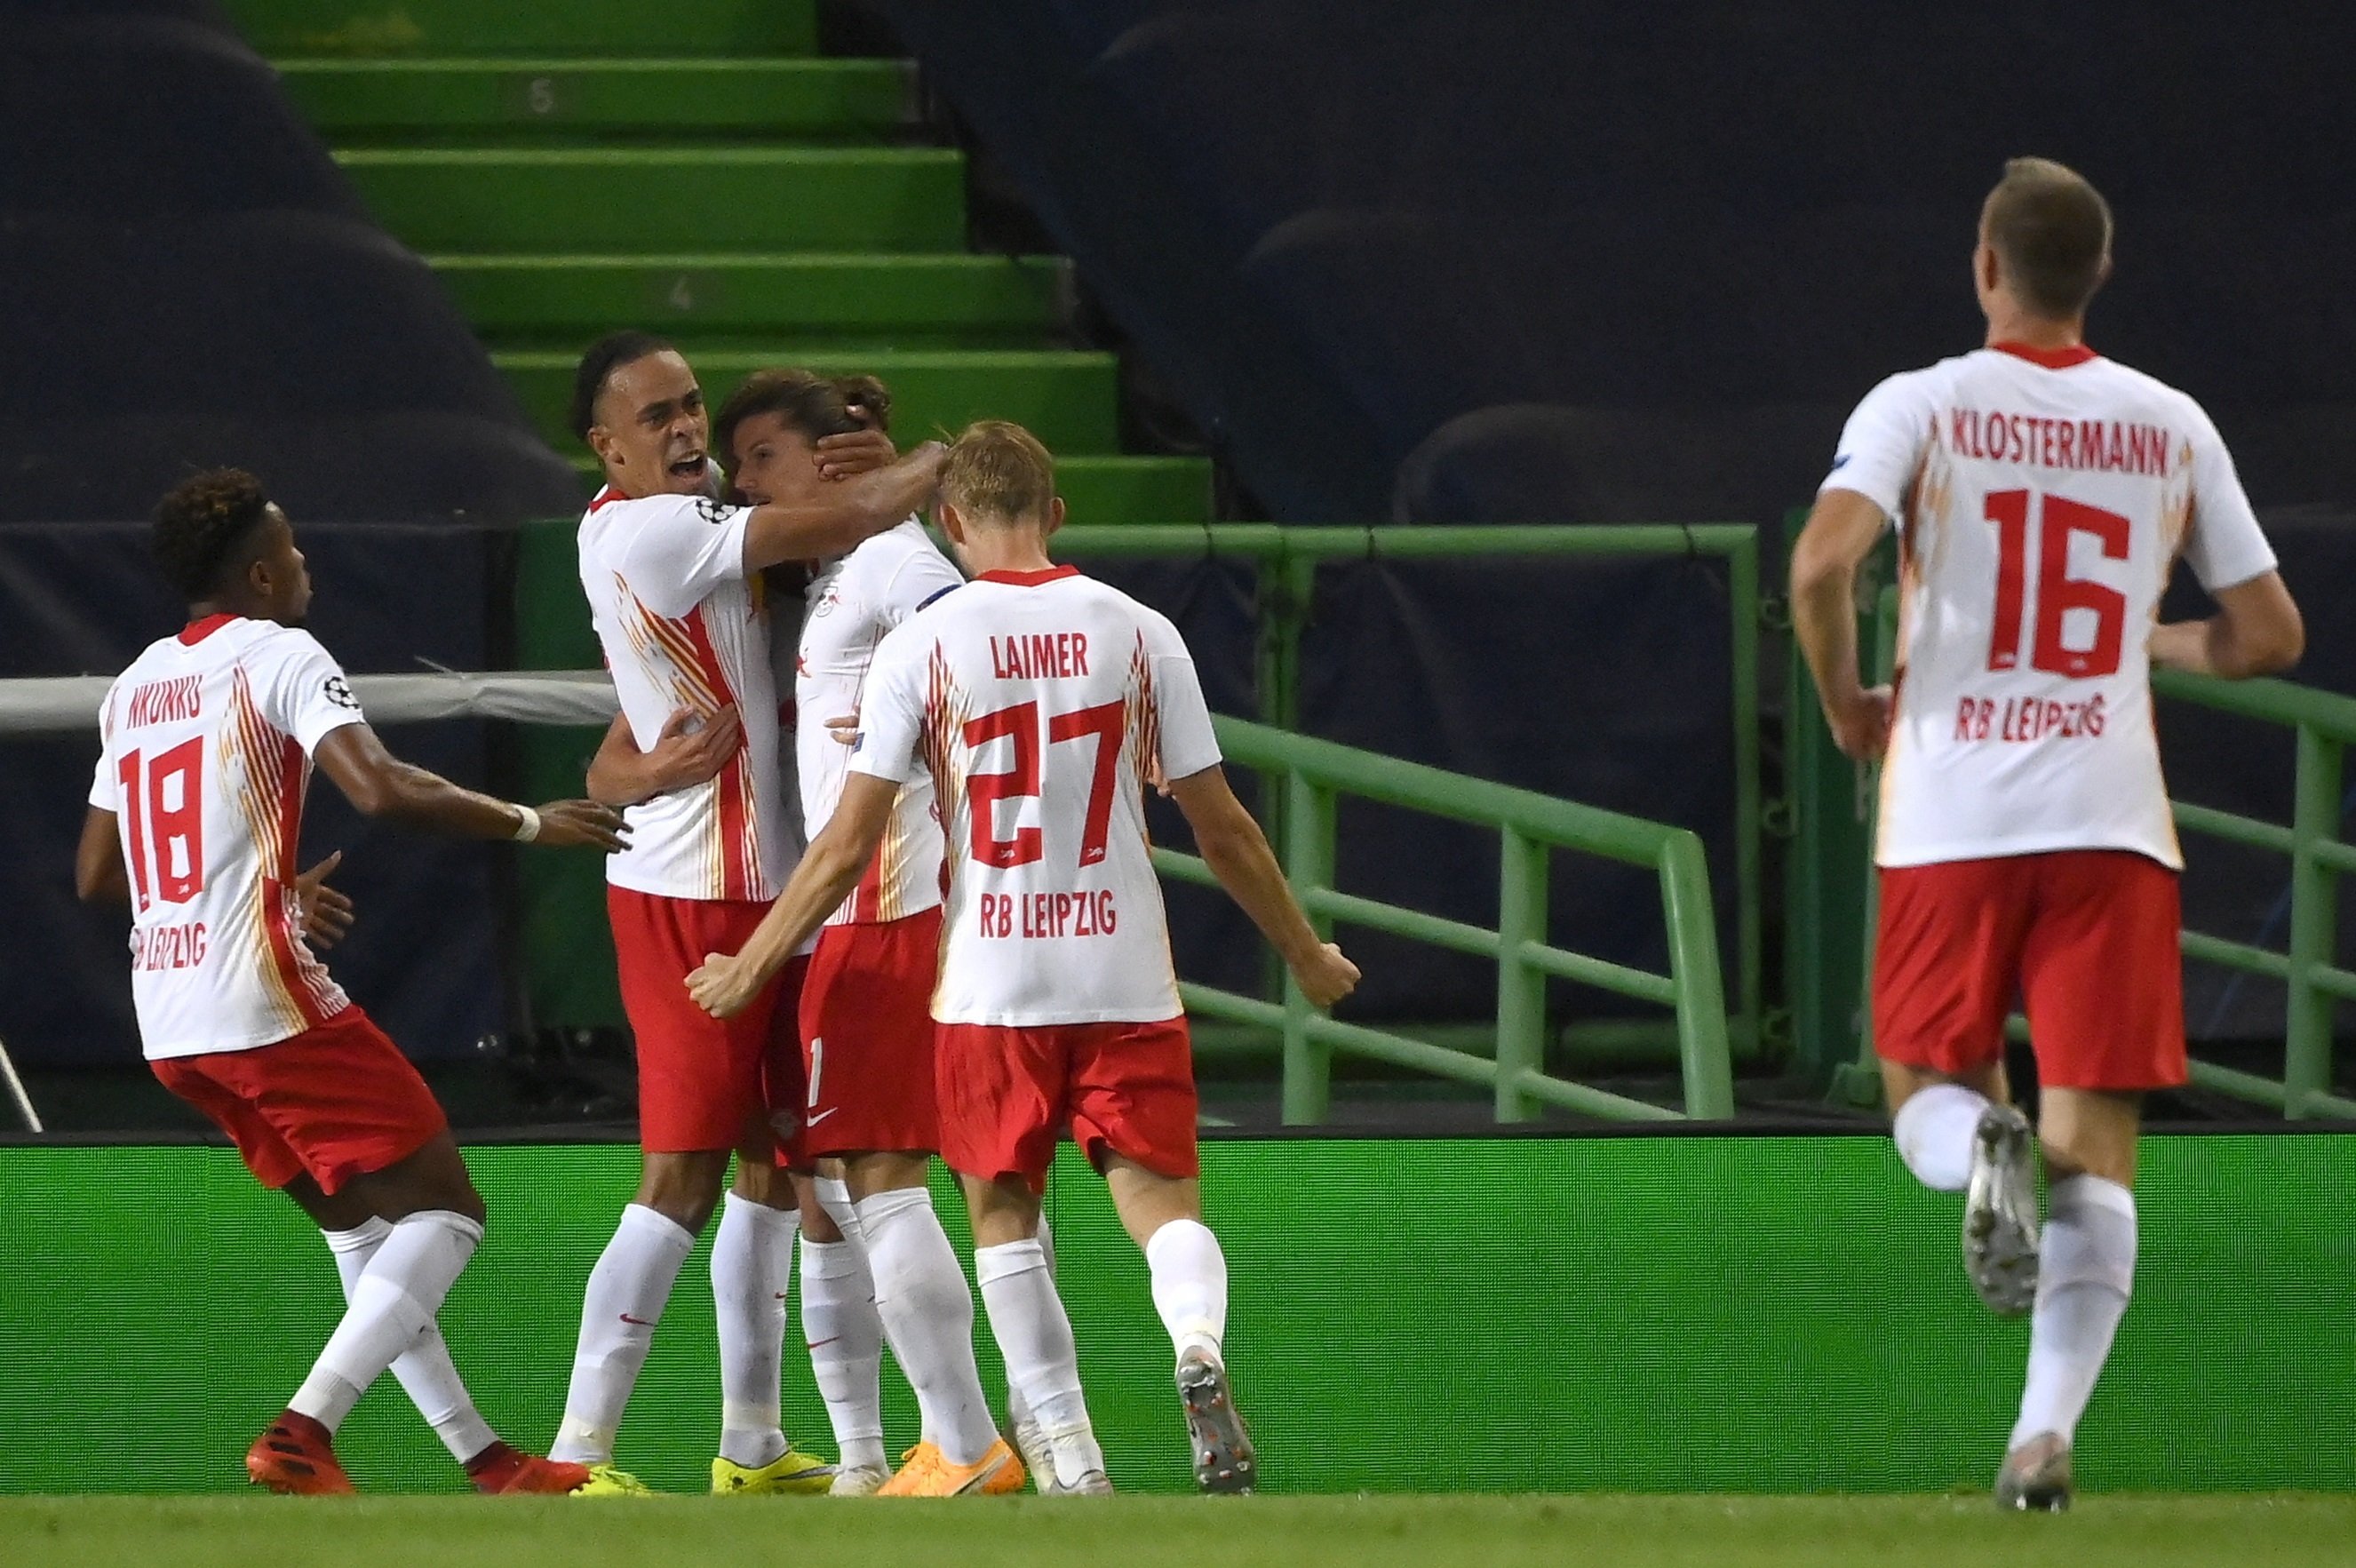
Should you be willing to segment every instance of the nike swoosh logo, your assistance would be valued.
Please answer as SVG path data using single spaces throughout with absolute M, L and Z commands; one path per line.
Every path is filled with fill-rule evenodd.
M 622 1313 L 619 1319 L 626 1324 L 643 1326 L 655 1326 L 655 1320 L 648 1320 L 637 1318 L 626 1313 Z
M 804 1128 L 812 1127 L 836 1112 L 841 1108 L 830 1108 L 825 1111 L 806 1116 L 804 1122 Z

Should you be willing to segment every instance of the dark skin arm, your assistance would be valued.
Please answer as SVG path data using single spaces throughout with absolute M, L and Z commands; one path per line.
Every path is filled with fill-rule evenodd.
M 586 785 L 591 799 L 616 808 L 635 805 L 656 796 L 689 788 L 714 778 L 743 746 L 742 720 L 733 704 L 706 718 L 687 708 L 675 711 L 667 722 L 653 749 L 639 752 L 626 717 L 617 715 L 588 768 Z
M 461 787 L 391 756 L 369 725 L 350 724 L 330 732 L 314 753 L 316 764 L 361 814 L 455 837 L 490 840 L 511 839 L 523 821 L 518 807 Z M 535 843 L 554 847 L 590 846 L 611 853 L 622 847 L 619 818 L 611 809 L 589 800 L 559 800 L 539 808 L 543 825 Z
M 838 481 L 822 499 L 792 505 L 774 503 L 755 507 L 745 529 L 744 564 L 748 575 L 784 562 L 818 559 L 845 553 L 870 536 L 890 529 L 931 501 L 946 447 L 928 441 L 889 466 Z M 829 442 L 841 443 L 846 462 L 856 462 L 858 453 L 875 439 L 873 432 L 857 432 L 819 442 L 817 451 L 823 465 L 829 455 Z

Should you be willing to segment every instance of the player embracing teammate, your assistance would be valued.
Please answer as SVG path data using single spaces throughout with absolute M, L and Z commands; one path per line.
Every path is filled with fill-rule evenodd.
M 2110 271 L 2111 214 L 2094 187 L 2060 164 L 2015 159 L 1985 203 L 1974 265 L 1987 347 L 1882 382 L 1853 413 L 1792 564 L 1794 621 L 1833 733 L 1850 757 L 1882 763 L 1879 925 L 1871 1017 L 1901 1156 L 1926 1187 L 1966 1193 L 1965 1261 L 1977 1292 L 1998 1313 L 2033 1312 L 2027 1385 L 1996 1491 L 2003 1507 L 2053 1509 L 2069 1504 L 2073 1436 L 2130 1297 L 2138 1242 L 2134 1182 L 2141 1092 L 2184 1083 L 2178 848 L 2159 766 L 2147 674 L 2150 662 L 2233 678 L 2266 674 L 2297 661 L 2303 627 L 2213 424 L 2189 396 L 2095 354 L 2083 340 L 2085 307 Z M 1858 678 L 1852 598 L 1856 569 L 1894 521 L 1901 547 L 1899 673 L 1891 689 L 1866 690 Z M 2025 1003 L 2040 1069 L 2037 1133 L 2008 1101 L 2001 1031 L 2017 992 Z M 2219 606 L 2207 620 L 2156 625 L 2159 598 L 2179 553 Z M 2032 1172 L 2039 1142 L 2049 1181 L 2041 1236 Z
M 1228 789 L 1191 656 L 1166 618 L 1047 557 L 1046 542 L 1064 518 L 1047 452 L 1019 426 L 985 421 L 958 438 L 940 471 L 940 521 L 973 581 L 921 609 L 882 639 L 862 689 L 859 736 L 839 800 L 783 894 L 740 952 L 719 949 L 690 982 L 695 999 L 720 1018 L 745 1009 L 855 888 L 893 826 L 904 787 L 928 777 L 938 801 L 949 866 L 938 980 L 934 990 L 940 1152 L 962 1182 L 974 1224 L 980 1286 L 1010 1378 L 1044 1430 L 1059 1488 L 1108 1490 L 1079 1380 L 1073 1336 L 1039 1239 L 1040 1194 L 1059 1130 L 1067 1123 L 1150 1262 L 1154 1303 L 1171 1336 L 1199 1483 L 1209 1490 L 1249 1490 L 1257 1466 L 1224 1367 L 1226 1260 L 1201 1218 L 1192 1058 L 1144 828 L 1142 790 L 1164 786 L 1190 822 L 1204 859 L 1280 951 L 1315 1005 L 1347 995 L 1358 972 L 1307 924 L 1253 820 Z

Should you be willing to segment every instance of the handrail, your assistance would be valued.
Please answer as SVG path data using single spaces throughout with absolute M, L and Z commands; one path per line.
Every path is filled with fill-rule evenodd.
M 1277 776 L 1283 786 L 1275 798 L 1291 881 L 1321 933 L 1343 922 L 1497 959 L 1499 974 L 1494 1058 L 1481 1056 L 1319 1015 L 1287 975 L 1280 1004 L 1189 983 L 1180 988 L 1188 1011 L 1275 1031 L 1283 1045 L 1283 1115 L 1288 1125 L 1321 1122 L 1329 1103 L 1332 1055 L 1339 1051 L 1493 1088 L 1497 1121 L 1530 1121 L 1543 1103 L 1621 1120 L 1676 1118 L 1678 1112 L 1549 1076 L 1544 1070 L 1545 981 L 1554 975 L 1675 1008 L 1687 1117 L 1721 1119 L 1733 1114 L 1731 1064 L 1712 904 L 1700 840 L 1692 832 L 1220 715 L 1214 728 L 1228 760 Z M 1502 861 L 1499 918 L 1494 930 L 1342 893 L 1333 887 L 1335 802 L 1343 794 L 1500 830 Z M 1660 975 L 1551 946 L 1545 940 L 1548 863 L 1558 848 L 1656 869 L 1669 940 L 1670 973 Z M 1171 879 L 1215 886 L 1209 867 L 1196 856 L 1157 847 L 1154 865 Z
M 2288 950 L 2276 950 L 2185 929 L 2179 936 L 2185 957 L 2284 981 L 2287 990 L 2284 1077 L 2278 1080 L 2201 1061 L 2189 1064 L 2192 1083 L 2213 1091 L 2281 1110 L 2286 1118 L 2356 1117 L 2356 1100 L 2332 1095 L 2333 1007 L 2340 1000 L 2356 1001 L 2356 971 L 2336 964 L 2339 875 L 2356 872 L 2356 846 L 2342 837 L 2345 750 L 2356 742 L 2356 699 L 2277 679 L 2231 680 L 2156 666 L 2150 673 L 2153 694 L 2291 728 L 2297 736 L 2293 819 L 2289 826 L 2173 800 L 2170 811 L 2178 829 L 2289 855 L 2291 907 Z M 1886 677 L 1893 654 L 1897 592 L 1885 587 L 1877 608 L 1878 670 Z M 2016 1015 L 2007 1024 L 2014 1036 L 2026 1038 L 2026 1023 Z
M 1298 731 L 1301 650 L 1319 563 L 1508 555 L 1685 557 L 1724 562 L 1730 622 L 1730 692 L 1733 746 L 1736 926 L 1734 1048 L 1749 1055 L 1760 1047 L 1764 1008 L 1762 903 L 1764 895 L 1757 659 L 1761 622 L 1757 529 L 1751 524 L 1563 524 L 1309 526 L 1260 523 L 1075 525 L 1059 532 L 1054 547 L 1066 557 L 1229 557 L 1254 562 L 1259 572 L 1258 600 L 1263 618 L 1257 682 L 1259 722 L 1286 732 Z M 1286 828 L 1274 823 L 1280 849 Z

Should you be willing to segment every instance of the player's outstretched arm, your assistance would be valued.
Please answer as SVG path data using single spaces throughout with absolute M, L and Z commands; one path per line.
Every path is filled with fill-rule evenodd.
M 652 750 L 639 751 L 626 717 L 617 715 L 587 769 L 586 787 L 591 799 L 617 809 L 706 782 L 717 775 L 744 743 L 741 718 L 733 703 L 707 717 L 685 707 L 669 715 Z
M 1361 973 L 1335 945 L 1322 940 L 1293 897 L 1258 823 L 1233 793 L 1221 767 L 1216 765 L 1170 783 L 1168 789 L 1193 830 L 1199 853 L 1222 885 L 1279 952 L 1312 1005 L 1328 1008 L 1354 990 Z
M 314 758 L 360 813 L 457 837 L 489 840 L 514 839 L 555 847 L 591 846 L 609 853 L 623 848 L 621 819 L 610 808 L 591 800 L 560 800 L 531 810 L 467 789 L 391 756 L 369 725 L 349 724 L 331 731 L 319 742 Z
M 868 537 L 892 528 L 932 500 L 946 447 L 927 441 L 887 467 L 827 486 L 819 499 L 795 504 L 768 504 L 755 508 L 745 526 L 744 566 L 747 575 L 783 562 L 817 559 L 844 553 Z
M 2276 673 L 2296 664 L 2304 652 L 2305 637 L 2302 615 L 2278 572 L 2268 571 L 2251 580 L 2213 593 L 2220 613 L 2201 620 L 2163 624 L 2154 628 L 2149 644 L 2150 658 L 2161 666 L 2230 679 L 2242 679 Z
M 1822 492 L 1795 546 L 1791 564 L 1791 602 L 1794 628 L 1811 670 L 1827 723 L 1843 752 L 1859 761 L 1878 760 L 1887 746 L 1890 716 L 1890 693 L 1887 688 L 1864 688 L 1859 675 L 1854 598 L 1857 571 L 1876 545 L 1886 521 L 1879 504 L 1858 491 L 1832 488 Z
M 855 771 L 850 774 L 833 814 L 804 854 L 787 886 L 739 954 L 708 954 L 704 964 L 688 977 L 688 989 L 697 1004 L 716 1017 L 728 1018 L 742 1011 L 850 894 L 874 855 L 888 824 L 899 786 L 892 781 Z
M 132 899 L 116 814 L 93 806 L 88 810 L 76 854 L 75 875 L 77 896 L 85 903 L 127 907 Z

